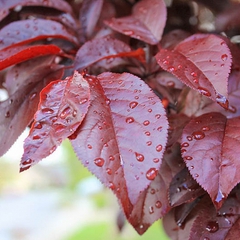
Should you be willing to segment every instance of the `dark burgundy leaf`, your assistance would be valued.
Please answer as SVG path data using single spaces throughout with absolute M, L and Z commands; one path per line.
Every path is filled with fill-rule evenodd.
M 8 15 L 9 11 L 17 7 L 18 8 L 20 8 L 26 6 L 41 6 L 54 8 L 64 12 L 72 13 L 72 9 L 71 8 L 67 2 L 62 0 L 1 0 L 0 5 L 0 21 L 5 17 Z
M 81 24 L 82 29 L 82 33 L 88 38 L 93 34 L 94 30 L 101 13 L 104 0 L 84 0 L 82 6 L 80 13 L 79 19 Z
M 77 44 L 77 40 L 76 37 L 71 35 L 63 25 L 57 22 L 51 20 L 37 19 L 33 19 L 35 20 L 29 19 L 31 20 L 24 20 L 13 22 L 8 25 L 0 30 L 0 50 L 7 48 L 11 48 L 17 45 L 21 45 L 29 43 L 37 40 L 51 38 L 59 38 L 67 40 L 73 43 Z
M 228 233 L 225 238 L 225 240 L 238 240 L 239 238 L 240 221 L 240 218 L 238 218 L 238 219 L 234 224 L 231 229 Z
M 208 192 L 214 204 L 219 209 L 229 193 L 236 184 L 240 182 L 240 176 L 237 170 L 240 166 L 238 159 L 239 154 L 240 128 L 239 121 L 240 123 L 240 117 L 236 118 L 228 119 L 220 113 L 208 113 L 194 119 L 189 122 L 183 130 L 182 141 L 182 155 L 189 170 L 194 179 Z
M 0 138 L 0 155 L 4 154 L 12 145 L 18 137 L 23 131 L 30 123 L 36 110 L 39 99 L 39 91 L 51 81 L 62 76 L 63 72 L 62 68 L 56 66 L 48 63 L 48 58 L 46 63 L 39 64 L 39 67 L 33 63 L 31 65 L 37 72 L 28 72 L 26 75 L 24 72 L 20 72 L 19 75 L 22 80 L 26 79 L 26 84 L 21 85 L 15 88 L 11 87 L 9 99 L 5 101 L 0 103 L 1 114 L 0 118 L 0 129 L 1 133 Z
M 89 105 L 89 85 L 79 72 L 75 72 L 73 76 L 69 77 L 64 80 L 57 80 L 52 82 L 41 91 L 40 98 L 40 102 L 29 134 L 24 143 L 24 153 L 21 162 L 20 171 L 23 171 L 27 169 L 49 155 L 56 150 L 57 146 L 66 138 L 74 133 L 83 120 L 87 112 Z
M 103 73 L 96 78 L 90 77 L 88 81 L 91 86 L 91 102 L 89 111 L 83 124 L 79 130 L 79 134 L 71 142 L 78 157 L 82 160 L 84 165 L 100 179 L 105 185 L 109 187 L 116 193 L 122 204 L 128 219 L 132 210 L 132 205 L 138 204 L 138 200 L 142 192 L 157 176 L 166 143 L 167 129 L 168 125 L 165 115 L 165 111 L 158 98 L 152 93 L 147 85 L 138 78 L 128 73 L 121 74 L 107 73 Z M 140 227 L 136 230 L 141 232 L 143 227 Z M 119 188 L 121 185 L 121 193 Z
M 18 46 L 14 48 L 10 48 L 0 51 L 0 70 L 1 70 L 15 64 L 37 57 L 45 55 L 56 54 L 57 54 L 61 52 L 60 48 L 54 45 L 37 45 L 35 46 Z
M 172 148 L 167 149 L 164 155 L 162 162 L 158 175 L 156 177 L 151 183 L 148 188 L 143 191 L 140 196 L 137 202 L 134 206 L 130 218 L 128 219 L 130 222 L 138 232 L 138 233 L 143 234 L 153 222 L 164 216 L 171 208 L 168 197 L 168 189 L 173 178 L 184 166 L 182 158 L 180 156 L 180 149 L 179 144 L 175 144 Z
M 135 38 L 143 41 L 153 45 L 157 44 L 161 39 L 166 20 L 166 7 L 164 1 L 160 0 L 142 0 L 134 6 L 132 15 L 126 17 L 118 18 L 113 18 L 105 22 L 108 26 L 115 30 L 133 38 Z
M 226 236 L 231 229 L 235 222 L 239 219 L 239 215 L 232 214 L 217 214 L 215 209 L 211 202 L 212 201 L 207 201 L 206 197 L 200 203 L 197 210 L 196 217 L 192 226 L 190 235 L 189 240 L 204 239 L 209 239 L 214 240 L 225 239 Z M 226 200 L 223 207 L 227 208 L 228 206 L 229 208 L 228 204 L 229 202 L 231 207 L 232 203 L 232 199 L 231 198 Z M 239 202 L 235 201 L 234 205 L 239 207 Z
M 199 185 L 192 177 L 189 172 L 187 168 L 184 168 L 183 170 L 176 174 L 172 181 L 170 185 L 169 191 L 169 195 L 171 206 L 177 206 L 187 202 L 191 202 L 192 201 L 198 197 L 204 194 L 205 192 Z
M 122 52 L 129 52 L 132 50 L 131 49 L 128 45 L 121 41 L 108 35 L 101 38 L 97 38 L 89 41 L 84 44 L 78 51 L 76 55 L 75 64 L 74 62 L 75 68 L 76 69 L 83 69 L 100 60 L 105 58 L 106 57 L 111 55 L 115 55 Z M 105 62 L 104 66 L 111 67 L 120 65 L 126 62 L 121 58 L 109 58 L 111 59 L 102 60 Z
M 228 108 L 228 101 L 227 99 L 228 95 L 227 91 L 228 77 L 230 71 L 231 61 L 231 54 L 225 42 L 220 38 L 211 34 L 195 34 L 178 44 L 173 50 L 161 49 L 156 58 L 160 66 L 165 70 L 172 73 L 188 86 L 206 96 L 217 102 L 223 107 Z

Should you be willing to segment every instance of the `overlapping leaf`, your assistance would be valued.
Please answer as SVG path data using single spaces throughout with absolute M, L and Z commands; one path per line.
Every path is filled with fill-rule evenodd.
M 122 52 L 129 52 L 132 50 L 131 49 L 128 45 L 121 41 L 117 39 L 110 36 L 105 36 L 101 38 L 97 38 L 87 42 L 78 50 L 74 64 L 75 65 L 75 69 L 83 69 L 96 62 L 106 57 L 111 55 L 115 55 Z M 114 61 L 110 59 L 111 60 L 110 62 L 106 60 L 105 59 L 106 63 L 105 65 L 109 67 L 114 66 L 120 65 L 125 62 L 121 59 L 114 59 Z
M 71 140 L 73 146 L 75 151 L 85 166 L 99 178 L 103 183 L 114 191 L 120 200 L 126 215 L 129 219 L 133 208 L 138 202 L 141 194 L 157 176 L 167 139 L 167 130 L 168 124 L 165 115 L 165 111 L 159 99 L 150 90 L 147 85 L 138 78 L 130 74 L 103 73 L 96 78 L 91 76 L 87 79 L 91 87 L 91 102 L 88 113 L 79 131 Z M 141 233 L 145 231 L 140 223 L 142 216 L 140 215 L 136 220 L 139 224 L 134 224 L 135 228 Z
M 227 101 L 228 94 L 227 90 L 228 80 L 228 76 L 230 71 L 231 61 L 231 54 L 225 42 L 220 38 L 214 35 L 208 34 L 195 34 L 181 42 L 172 50 L 165 49 L 161 49 L 156 58 L 160 66 L 165 70 L 172 73 L 188 86 L 217 102 L 226 109 L 228 108 L 228 99 Z
M 227 197 L 229 193 L 236 184 L 240 182 L 240 175 L 238 170 L 240 167 L 239 157 L 240 151 L 239 145 L 240 141 L 240 119 L 239 117 L 228 119 L 220 113 L 208 113 L 194 119 L 187 124 L 183 131 L 182 140 L 182 155 L 191 174 L 196 181 L 207 191 L 216 207 L 220 208 L 223 202 Z
M 41 58 L 31 61 L 31 70 L 26 68 L 29 62 L 24 62 L 21 66 L 15 67 L 11 69 L 13 74 L 6 79 L 10 79 L 5 82 L 5 86 L 8 91 L 9 95 L 10 95 L 8 99 L 0 103 L 0 109 L 2 114 L 0 116 L 0 129 L 1 133 L 0 138 L 0 155 L 4 154 L 8 150 L 18 137 L 28 125 L 32 120 L 34 114 L 36 110 L 39 99 L 39 93 L 43 87 L 51 81 L 57 78 L 61 78 L 63 73 L 62 67 L 57 66 L 52 63 L 54 57 L 44 57 L 46 58 Z M 29 70 L 25 73 L 24 70 Z M 7 76 L 10 74 L 8 72 Z
M 54 45 L 38 45 L 34 46 L 18 46 L 14 48 L 10 48 L 0 51 L 0 70 L 1 70 L 10 66 L 27 60 L 30 59 L 41 56 L 53 54 L 57 54 L 61 52 L 60 48 Z
M 126 17 L 118 18 L 113 18 L 104 22 L 113 29 L 124 34 L 134 38 L 139 39 L 150 44 L 154 45 L 158 43 L 161 39 L 166 20 L 166 7 L 164 1 L 160 0 L 143 0 L 134 5 L 132 15 Z
M 72 10 L 68 3 L 64 1 L 60 0 L 49 0 L 45 1 L 41 0 L 2 0 L 0 3 L 0 21 L 5 17 L 7 16 L 10 11 L 16 7 L 20 8 L 24 6 L 41 6 L 54 8 L 64 12 L 67 12 L 72 13 Z
M 34 121 L 31 128 L 29 135 L 26 139 L 24 145 L 24 153 L 21 162 L 20 171 L 24 171 L 44 158 L 56 150 L 57 146 L 66 138 L 72 134 L 76 130 L 83 120 L 87 112 L 89 104 L 89 85 L 79 72 L 75 72 L 73 76 L 63 80 L 57 80 L 52 82 L 46 87 L 42 91 L 40 95 L 40 101 L 38 109 L 34 117 Z
M 0 50 L 10 47 L 9 48 L 15 47 L 17 45 L 21 45 L 32 42 L 37 40 L 51 38 L 59 38 L 64 39 L 73 43 L 77 44 L 77 40 L 76 37 L 69 33 L 65 27 L 61 24 L 57 22 L 51 20 L 39 19 L 32 20 L 32 19 L 17 21 L 9 24 L 0 30 Z

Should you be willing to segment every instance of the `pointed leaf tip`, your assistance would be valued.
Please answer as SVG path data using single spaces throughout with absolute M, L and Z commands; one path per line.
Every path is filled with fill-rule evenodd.
M 25 140 L 24 145 L 24 153 L 21 162 L 20 171 L 24 171 L 44 158 L 53 153 L 63 140 L 74 133 L 83 120 L 88 110 L 90 93 L 88 82 L 84 79 L 82 75 L 75 71 L 72 77 L 68 77 L 64 80 L 57 80 L 52 82 L 43 89 L 40 95 L 40 101 L 29 135 Z

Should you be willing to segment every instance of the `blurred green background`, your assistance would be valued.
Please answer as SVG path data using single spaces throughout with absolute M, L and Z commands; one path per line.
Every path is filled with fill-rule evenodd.
M 133 228 L 126 221 L 120 233 L 117 226 L 117 219 L 120 210 L 116 198 L 109 189 L 104 188 L 101 183 L 84 168 L 77 159 L 68 141 L 64 141 L 62 145 L 49 157 L 27 171 L 19 174 L 19 163 L 21 158 L 22 152 L 23 139 L 28 135 L 25 131 L 8 153 L 1 157 L 0 162 L 0 239 L 3 240 L 100 240 L 167 240 L 169 239 L 164 232 L 160 221 L 155 222 L 143 236 L 139 236 Z

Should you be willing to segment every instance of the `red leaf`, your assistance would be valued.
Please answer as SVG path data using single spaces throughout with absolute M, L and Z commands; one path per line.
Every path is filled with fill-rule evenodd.
M 160 66 L 165 70 L 172 73 L 188 86 L 215 101 L 227 109 L 228 108 L 227 93 L 227 82 L 231 64 L 231 54 L 225 42 L 220 38 L 211 34 L 195 34 L 178 44 L 173 50 L 161 49 L 156 58 Z
M 79 129 L 79 133 L 71 141 L 78 158 L 82 160 L 83 164 L 101 180 L 104 184 L 112 189 L 121 201 L 124 211 L 128 219 L 132 211 L 132 207 L 136 204 L 142 192 L 156 177 L 160 166 L 163 153 L 167 140 L 167 129 L 168 125 L 164 109 L 157 96 L 153 94 L 147 85 L 138 78 L 128 73 L 119 74 L 109 73 L 103 73 L 96 78 L 89 77 L 89 83 L 91 87 L 91 102 L 88 113 L 82 125 Z
M 16 68 L 11 68 L 12 72 L 18 75 L 16 78 L 16 82 L 14 82 L 15 78 L 11 78 L 12 84 L 8 81 L 6 86 L 9 91 L 9 98 L 5 101 L 0 103 L 0 110 L 2 114 L 0 116 L 0 144 L 1 146 L 0 151 L 0 155 L 3 155 L 12 145 L 18 137 L 23 131 L 30 123 L 37 108 L 37 105 L 39 100 L 39 96 L 38 92 L 51 81 L 57 78 L 62 77 L 63 72 L 62 68 L 57 67 L 52 64 L 53 57 L 47 58 L 36 59 L 31 62 L 32 71 L 26 68 L 28 62 L 26 62 Z M 28 71 L 24 73 L 24 69 Z
M 111 55 L 115 55 L 122 52 L 129 52 L 132 50 L 131 49 L 128 45 L 121 41 L 108 35 L 101 38 L 97 38 L 89 41 L 84 44 L 78 51 L 76 55 L 75 64 L 74 62 L 75 68 L 76 69 L 83 69 L 100 60 L 105 58 L 106 57 Z M 107 67 L 117 66 L 125 62 L 121 59 L 109 59 L 112 61 L 104 60 Z
M 57 54 L 61 52 L 60 48 L 54 45 L 39 45 L 35 46 L 18 46 L 14 48 L 7 49 L 0 51 L 0 70 L 1 70 L 10 66 L 27 60 L 33 58 L 45 55 L 56 54 Z
M 217 208 L 220 208 L 224 200 L 225 200 L 229 193 L 236 184 L 240 182 L 240 175 L 238 171 L 236 171 L 240 166 L 240 162 L 237 160 L 240 153 L 239 147 L 240 135 L 240 127 L 239 125 L 240 117 L 236 118 L 228 119 L 220 113 L 208 113 L 194 119 L 187 124 L 183 131 L 182 140 L 182 155 L 190 172 L 193 177 L 209 194 L 213 202 Z
M 72 36 L 63 25 L 57 22 L 51 20 L 37 19 L 32 20 L 31 18 L 27 20 L 16 21 L 9 24 L 0 30 L 0 50 L 7 48 L 12 48 L 17 46 L 15 45 L 21 45 L 25 44 L 42 39 L 51 38 L 59 38 L 64 39 L 73 43 L 77 44 L 77 40 L 76 37 Z
M 161 39 L 166 20 L 166 7 L 164 1 L 160 0 L 142 0 L 136 4 L 133 8 L 133 12 L 131 16 L 124 17 L 120 18 L 113 18 L 104 22 L 108 25 L 108 26 L 117 31 L 129 36 L 146 42 L 153 45 L 157 44 Z
M 139 234 L 143 234 L 148 228 L 154 222 L 165 215 L 171 208 L 169 202 L 168 193 L 168 189 L 173 178 L 184 166 L 183 161 L 180 155 L 180 149 L 179 144 L 175 144 L 171 149 L 167 149 L 164 155 L 161 167 L 157 176 L 151 183 L 148 188 L 143 191 L 138 199 L 137 203 L 133 207 L 133 208 L 129 221 L 134 227 L 138 232 Z
M 48 1 L 38 0 L 2 0 L 0 3 L 0 21 L 5 17 L 8 15 L 9 11 L 15 8 L 15 7 L 32 6 L 41 6 L 54 8 L 64 12 L 67 12 L 72 13 L 72 9 L 71 8 L 67 2 L 60 0 L 46 0 Z
M 171 206 L 177 206 L 187 202 L 191 202 L 192 201 L 198 197 L 204 194 L 205 192 L 199 185 L 192 177 L 187 169 L 188 168 L 185 168 L 177 174 L 176 175 L 173 179 L 170 186 L 169 190 L 169 194 Z
M 53 152 L 62 141 L 73 133 L 82 122 L 87 112 L 89 105 L 89 85 L 79 72 L 75 72 L 73 76 L 69 77 L 64 80 L 60 80 L 54 81 L 44 88 L 40 94 L 40 101 L 29 135 L 26 139 L 24 145 L 24 153 L 22 158 L 20 171 L 23 171 L 29 168 Z
M 80 20 L 83 33 L 87 38 L 91 36 L 93 33 L 96 25 L 101 13 L 103 4 L 103 0 L 84 0 L 81 8 L 79 20 Z

